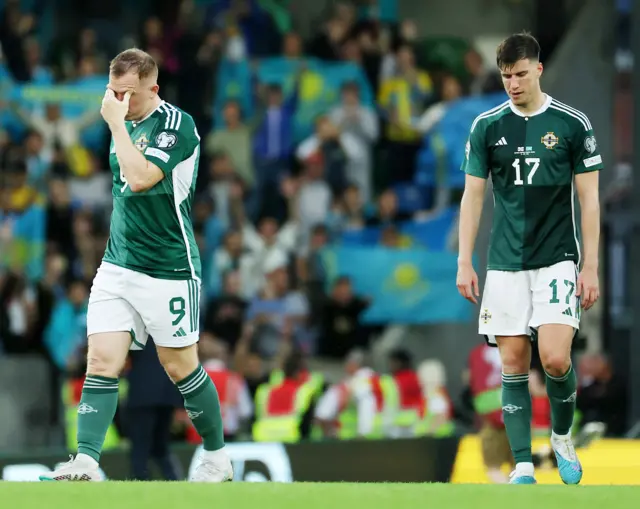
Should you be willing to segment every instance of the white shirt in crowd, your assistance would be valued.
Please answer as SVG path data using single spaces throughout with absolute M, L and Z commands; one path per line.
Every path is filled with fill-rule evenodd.
M 238 377 L 239 384 L 227 388 L 227 401 L 224 408 L 223 415 L 223 423 L 226 434 L 232 435 L 237 433 L 241 422 L 249 419 L 253 414 L 253 403 L 246 383 L 242 378 Z M 222 361 L 213 359 L 202 364 L 206 371 L 223 371 L 227 369 L 225 365 Z

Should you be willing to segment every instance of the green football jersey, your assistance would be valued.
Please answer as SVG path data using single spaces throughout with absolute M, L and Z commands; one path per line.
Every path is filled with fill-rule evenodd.
M 467 174 L 486 179 L 491 175 L 494 198 L 494 214 L 487 269 L 513 271 L 535 269 L 550 266 L 561 261 L 570 260 L 580 263 L 580 234 L 575 205 L 574 175 L 582 173 L 601 170 L 603 165 L 591 124 L 586 115 L 548 96 L 540 111 L 530 115 L 523 114 L 509 101 L 478 116 L 472 124 L 462 168 Z
M 120 169 L 113 138 L 111 142 L 109 161 L 113 177 L 113 207 L 110 226 L 110 235 L 103 260 L 160 279 L 182 280 L 200 278 L 201 266 L 198 248 L 195 240 L 191 218 L 191 211 L 200 154 L 200 139 L 192 117 L 175 106 L 162 102 L 158 108 L 143 120 L 126 123 L 131 140 L 146 159 L 160 168 L 166 176 L 149 190 L 133 193 Z

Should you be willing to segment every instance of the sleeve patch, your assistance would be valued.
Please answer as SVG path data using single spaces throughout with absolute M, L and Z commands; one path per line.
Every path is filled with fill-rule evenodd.
M 154 148 L 150 147 L 146 149 L 145 154 L 150 156 L 155 157 L 161 160 L 165 163 L 169 162 L 170 156 L 170 155 L 163 151 L 156 148 Z
M 602 163 L 602 160 L 601 155 L 597 155 L 583 160 L 584 166 L 587 168 L 597 165 Z
M 169 132 L 164 131 L 158 134 L 155 139 L 155 144 L 157 148 L 164 149 L 169 149 L 175 146 L 178 140 L 176 134 Z
M 592 154 L 596 151 L 597 145 L 596 140 L 594 136 L 588 136 L 584 141 L 584 145 L 585 149 L 588 153 Z

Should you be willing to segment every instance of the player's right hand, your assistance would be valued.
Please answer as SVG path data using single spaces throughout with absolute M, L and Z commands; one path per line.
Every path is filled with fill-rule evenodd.
M 471 263 L 460 263 L 458 267 L 457 280 L 457 287 L 461 295 L 466 299 L 475 304 L 479 304 L 477 299 L 480 295 L 478 277 Z

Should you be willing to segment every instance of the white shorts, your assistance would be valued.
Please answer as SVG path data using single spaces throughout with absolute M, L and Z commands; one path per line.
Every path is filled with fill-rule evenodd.
M 573 261 L 563 261 L 551 266 L 533 270 L 521 271 L 510 271 L 488 270 L 479 317 L 479 333 L 485 336 L 488 344 L 496 345 L 495 336 L 507 336 L 532 335 L 541 324 L 566 324 L 578 330 L 581 312 L 580 301 L 576 296 L 577 266 Z
M 200 280 L 170 280 L 153 278 L 145 274 L 111 264 L 103 262 L 96 273 L 90 293 L 87 316 L 87 336 L 98 333 L 123 331 L 130 332 L 132 339 L 131 350 L 137 350 L 144 348 L 149 334 L 157 346 L 176 348 L 190 346 L 199 340 L 199 312 Z

